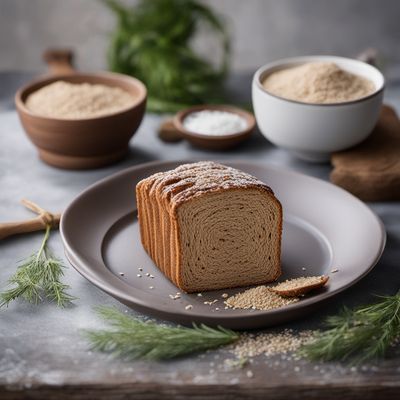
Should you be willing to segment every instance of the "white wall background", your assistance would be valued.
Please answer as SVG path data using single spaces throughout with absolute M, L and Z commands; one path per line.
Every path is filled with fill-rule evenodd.
M 316 53 L 347 55 L 354 55 L 369 46 L 378 48 L 388 62 L 400 64 L 400 0 L 213 0 L 204 0 L 227 17 L 232 34 L 234 50 L 233 61 L 233 70 L 252 70 L 267 61 L 282 57 Z M 49 46 L 75 47 L 79 68 L 91 70 L 106 68 L 106 52 L 109 34 L 115 23 L 114 17 L 99 0 L 0 0 L 0 70 L 38 70 L 43 68 L 41 53 Z M 200 44 L 203 49 L 208 47 L 206 35 Z M 125 0 L 125 3 L 135 4 L 135 0 Z

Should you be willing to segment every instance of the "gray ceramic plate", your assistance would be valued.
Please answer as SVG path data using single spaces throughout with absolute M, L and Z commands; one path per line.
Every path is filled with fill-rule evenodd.
M 135 186 L 138 181 L 156 172 L 173 168 L 182 163 L 175 161 L 149 163 L 130 168 L 94 184 L 77 197 L 63 214 L 60 229 L 67 257 L 76 270 L 94 284 L 128 306 L 157 317 L 185 324 L 193 322 L 239 329 L 259 328 L 289 321 L 304 315 L 321 305 L 323 301 L 348 288 L 369 272 L 379 259 L 385 245 L 385 231 L 381 222 L 366 205 L 345 191 L 329 183 L 294 172 L 264 165 L 235 161 L 224 163 L 254 175 L 271 186 L 282 203 L 284 212 L 282 263 L 284 274 L 280 279 L 285 279 L 305 275 L 330 274 L 329 286 L 306 297 L 298 303 L 279 309 L 268 311 L 240 310 L 225 310 L 221 293 L 234 294 L 238 289 L 203 293 L 201 297 L 182 293 L 181 299 L 172 300 L 169 296 L 179 291 L 157 268 L 141 246 L 135 199 Z M 212 306 L 203 302 L 218 299 Z M 184 307 L 190 304 L 194 307 L 189 310 Z M 145 273 L 152 274 L 154 278 L 148 277 Z M 331 274 L 336 267 L 339 271 Z

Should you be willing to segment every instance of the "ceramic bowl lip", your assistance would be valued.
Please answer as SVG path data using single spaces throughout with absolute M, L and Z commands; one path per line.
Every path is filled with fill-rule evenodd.
M 33 80 L 18 90 L 15 96 L 15 103 L 18 110 L 36 119 L 49 122 L 68 123 L 76 123 L 88 121 L 101 120 L 117 116 L 126 113 L 131 112 L 145 101 L 147 97 L 147 90 L 145 85 L 138 79 L 127 75 L 105 71 L 99 72 L 91 72 L 87 73 L 75 72 L 59 75 L 47 75 Z M 128 107 L 115 112 L 99 116 L 74 119 L 49 117 L 37 114 L 27 108 L 23 99 L 24 95 L 28 91 L 34 86 L 39 85 L 38 89 L 59 80 L 64 80 L 68 81 L 69 78 L 77 76 L 83 78 L 87 77 L 91 79 L 94 78 L 110 78 L 115 80 L 124 81 L 138 89 L 138 96 L 132 105 Z
M 235 106 L 220 104 L 207 105 L 203 105 L 193 106 L 180 111 L 174 116 L 173 120 L 175 127 L 184 137 L 191 138 L 201 139 L 209 141 L 223 141 L 247 135 L 254 130 L 256 123 L 255 118 L 253 114 Z M 238 115 L 246 120 L 247 124 L 246 128 L 238 132 L 227 135 L 215 135 L 199 134 L 186 129 L 183 124 L 184 119 L 191 113 L 204 110 L 223 111 L 233 113 Z
M 326 55 L 311 55 L 309 56 L 293 57 L 280 59 L 264 65 L 256 71 L 253 77 L 253 83 L 257 88 L 259 90 L 266 95 L 280 100 L 286 102 L 309 107 L 318 107 L 331 108 L 345 106 L 363 102 L 377 96 L 384 91 L 386 83 L 384 75 L 375 67 L 360 60 L 345 57 Z M 262 80 L 267 73 L 287 67 L 292 67 L 309 62 L 315 62 L 318 61 L 328 61 L 340 63 L 342 62 L 351 63 L 356 67 L 361 67 L 368 70 L 369 78 L 375 85 L 375 81 L 378 80 L 379 83 L 371 94 L 357 99 L 343 102 L 331 103 L 308 103 L 285 98 L 268 92 L 262 85 Z M 378 79 L 370 78 L 373 74 L 378 77 Z

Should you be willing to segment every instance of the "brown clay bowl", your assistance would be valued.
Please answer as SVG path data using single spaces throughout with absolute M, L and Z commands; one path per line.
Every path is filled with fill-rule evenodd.
M 176 129 L 180 134 L 183 137 L 196 146 L 213 150 L 222 150 L 231 148 L 236 146 L 245 140 L 249 138 L 255 127 L 255 117 L 250 113 L 237 107 L 226 105 L 201 105 L 188 108 L 177 113 L 174 118 L 174 124 Z M 199 134 L 189 131 L 184 127 L 183 122 L 184 120 L 190 113 L 205 110 L 215 110 L 229 112 L 237 114 L 246 120 L 247 124 L 247 128 L 234 134 L 220 136 Z
M 38 149 L 40 158 L 47 163 L 53 166 L 69 169 L 84 169 L 100 167 L 118 161 L 128 153 L 128 143 L 140 125 L 145 111 L 147 92 L 143 83 L 136 79 L 125 75 L 107 72 L 93 73 L 79 73 L 74 71 L 60 75 L 49 76 L 34 81 L 16 92 L 15 101 L 18 113 L 23 126 L 29 138 Z M 25 105 L 26 98 L 33 92 L 57 80 L 61 80 L 73 83 L 81 83 L 102 84 L 120 88 L 132 94 L 136 99 L 135 103 L 128 109 L 104 116 L 82 119 L 62 119 L 39 116 L 29 110 Z

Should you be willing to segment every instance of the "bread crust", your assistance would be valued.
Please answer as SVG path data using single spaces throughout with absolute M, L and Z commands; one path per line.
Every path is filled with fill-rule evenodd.
M 318 289 L 322 287 L 328 282 L 330 276 L 322 275 L 319 282 L 318 282 L 311 284 L 305 284 L 305 285 L 290 289 L 285 289 L 273 288 L 275 287 L 270 288 L 272 291 L 282 296 L 287 297 L 295 297 L 303 295 L 313 290 L 314 290 Z
M 139 182 L 136 187 L 136 194 L 142 245 L 161 271 L 178 287 L 187 292 L 194 292 L 193 288 L 185 286 L 182 277 L 182 255 L 180 239 L 180 228 L 178 222 L 178 207 L 202 196 L 225 191 L 255 189 L 267 195 L 278 207 L 279 213 L 278 217 L 279 227 L 279 248 L 277 248 L 277 256 L 280 260 L 282 231 L 282 206 L 270 187 L 256 178 L 239 170 L 209 161 L 190 164 L 184 164 L 171 171 L 157 173 Z M 279 265 L 273 278 L 275 281 L 281 274 L 281 266 Z M 261 284 L 267 282 L 261 281 L 253 284 Z M 141 226 L 147 224 L 147 229 Z

